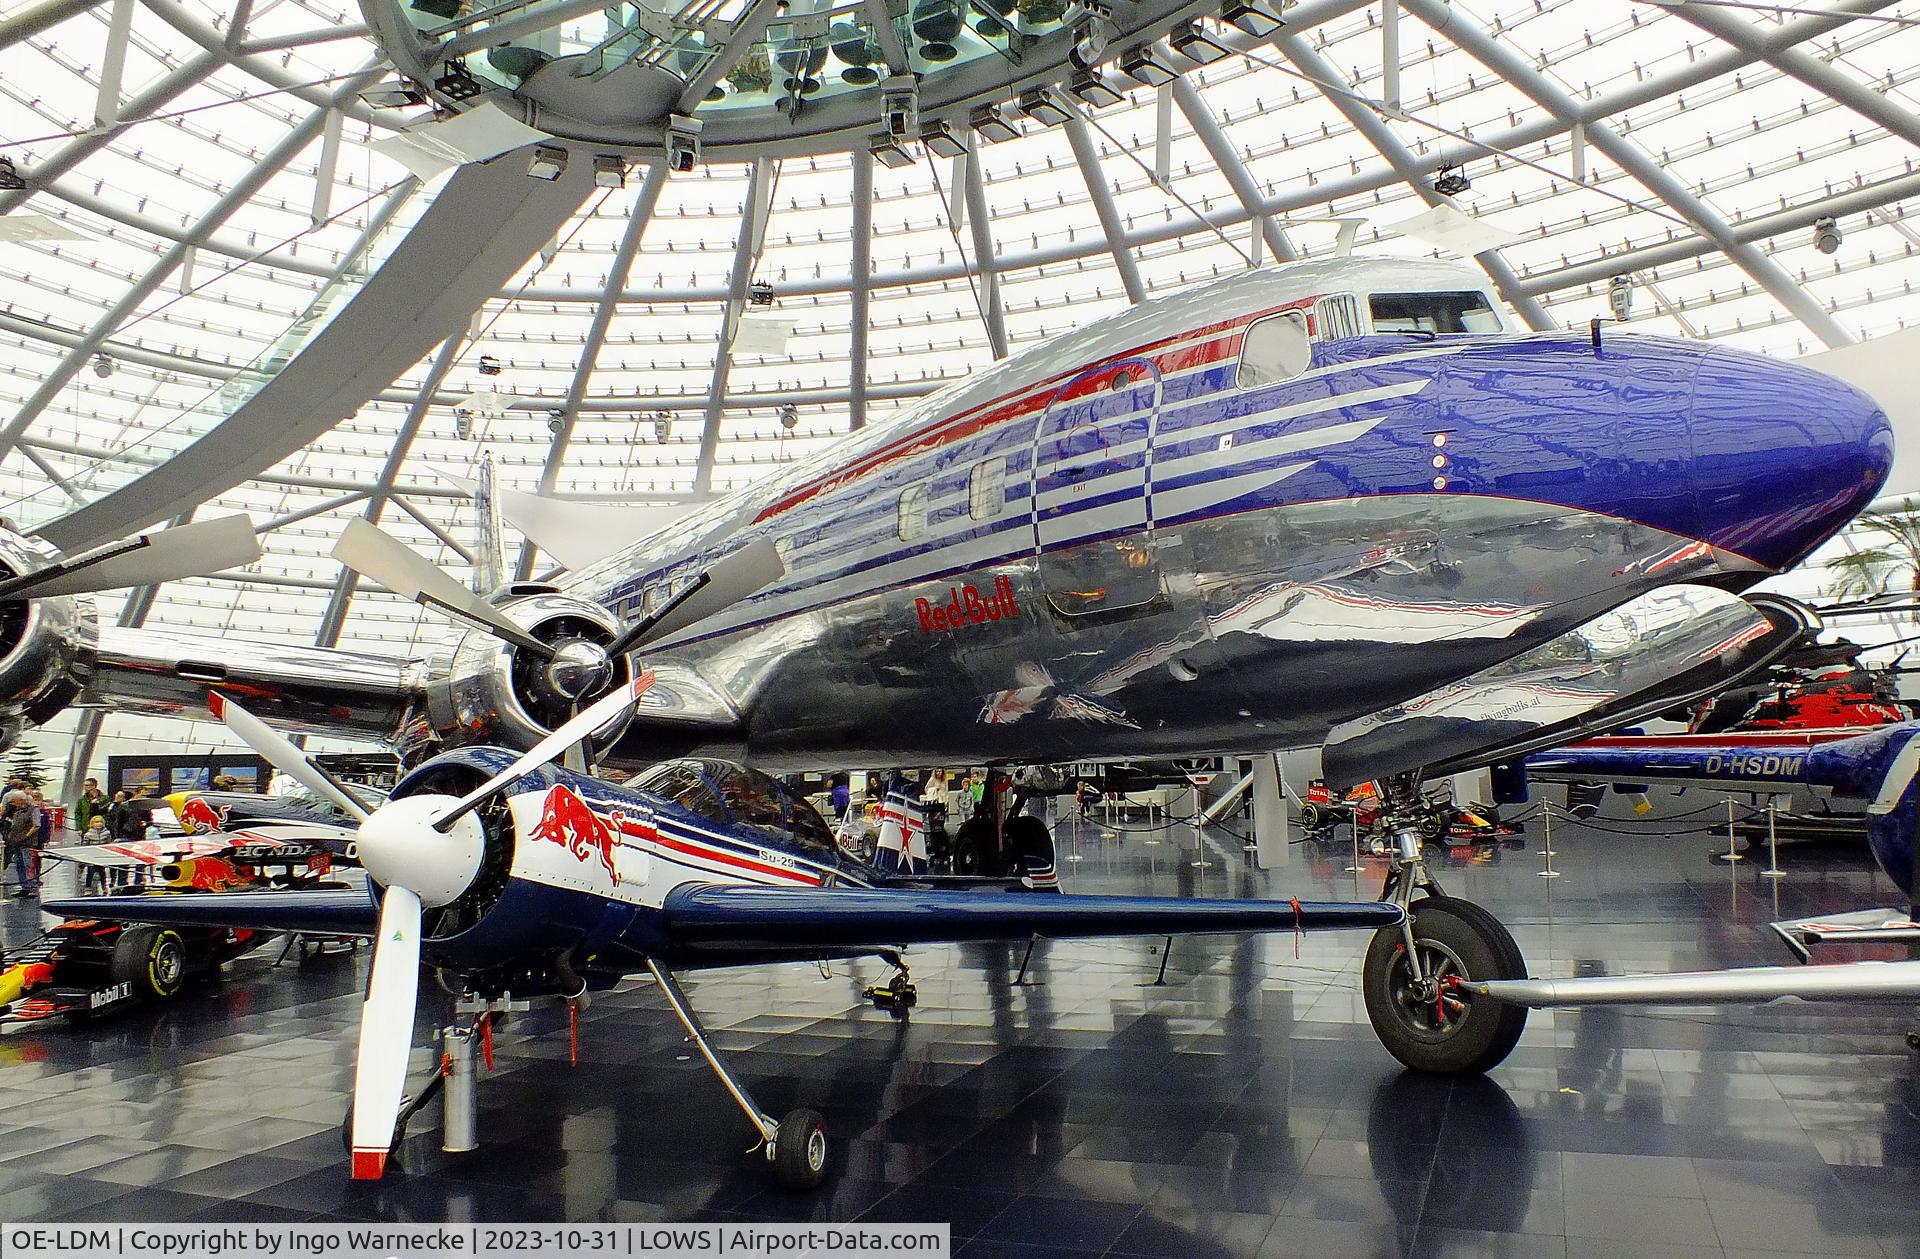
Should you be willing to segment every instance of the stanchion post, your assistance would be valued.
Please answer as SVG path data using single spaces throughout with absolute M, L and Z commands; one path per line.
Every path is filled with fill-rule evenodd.
M 1552 880 L 1561 877 L 1561 873 L 1553 868 L 1553 859 L 1555 852 L 1552 846 L 1551 822 L 1552 810 L 1551 803 L 1543 799 L 1542 808 L 1544 819 L 1543 855 L 1545 860 L 1545 868 L 1537 873 L 1540 878 Z
M 1762 872 L 1764 878 L 1777 879 L 1785 878 L 1785 872 L 1779 868 L 1778 861 L 1775 800 L 1773 796 L 1769 795 L 1766 809 L 1767 817 L 1769 848 L 1769 868 Z
M 1727 799 L 1728 818 L 1727 823 L 1729 846 L 1725 859 L 1730 865 L 1744 861 L 1745 857 L 1737 851 L 1737 842 L 1735 830 L 1735 801 L 1730 794 Z

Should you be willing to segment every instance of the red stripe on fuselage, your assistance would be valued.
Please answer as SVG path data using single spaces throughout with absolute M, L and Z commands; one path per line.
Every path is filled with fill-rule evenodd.
M 650 825 L 623 818 L 619 822 L 620 833 L 669 850 L 735 867 L 815 886 L 820 885 L 821 879 L 800 870 L 776 866 L 711 846 L 667 834 Z
M 1051 401 L 1048 388 L 1098 367 L 1098 363 L 1068 369 L 903 436 L 835 472 L 788 492 L 755 516 L 756 524 L 888 463 L 962 440 L 1004 421 L 1015 419 Z M 1146 358 L 1163 377 L 1229 358 L 1237 349 L 1236 334 L 1255 321 L 1280 312 L 1309 306 L 1322 295 L 1316 294 L 1280 306 L 1173 334 L 1109 356 L 1100 361 L 1120 366 L 1122 360 Z M 1106 376 L 1090 379 L 1084 386 L 1089 394 Z M 1180 348 L 1163 353 L 1154 353 L 1177 344 Z

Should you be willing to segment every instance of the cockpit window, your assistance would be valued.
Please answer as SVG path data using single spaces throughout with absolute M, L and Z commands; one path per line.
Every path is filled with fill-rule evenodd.
M 785 811 L 776 785 L 763 775 L 736 766 L 710 761 L 705 767 L 719 789 L 724 803 L 734 823 L 780 831 L 785 831 Z
M 655 765 L 626 784 L 632 789 L 662 797 L 691 811 L 716 825 L 724 825 L 728 819 L 719 797 L 696 766 L 685 761 L 671 761 Z
M 1500 318 L 1481 293 L 1472 291 L 1454 292 L 1384 293 L 1371 295 L 1369 302 L 1375 332 L 1424 332 L 1442 334 L 1500 332 Z
M 1284 382 L 1306 371 L 1311 362 L 1311 348 L 1305 316 L 1296 312 L 1287 312 L 1261 320 L 1249 327 L 1243 340 L 1236 384 L 1242 389 L 1259 387 Z

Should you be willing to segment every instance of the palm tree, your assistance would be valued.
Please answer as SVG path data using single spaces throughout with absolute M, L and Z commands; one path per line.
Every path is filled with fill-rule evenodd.
M 1905 576 L 1905 589 L 1920 593 L 1920 511 L 1912 499 L 1903 500 L 1898 509 L 1867 512 L 1852 526 L 1873 542 L 1829 561 L 1827 568 L 1833 574 L 1832 593 L 1838 596 L 1871 596 L 1888 593 L 1896 577 Z

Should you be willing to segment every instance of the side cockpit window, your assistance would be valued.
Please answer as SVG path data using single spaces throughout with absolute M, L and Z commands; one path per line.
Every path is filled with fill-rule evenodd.
M 1306 371 L 1311 361 L 1311 346 L 1305 316 L 1297 312 L 1286 312 L 1257 321 L 1248 328 L 1243 340 L 1238 370 L 1237 385 L 1243 389 L 1261 387 L 1284 382 Z
M 1375 332 L 1415 332 L 1439 334 L 1490 333 L 1502 331 L 1500 318 L 1483 293 L 1473 291 L 1452 292 L 1380 293 L 1371 295 L 1368 301 Z

